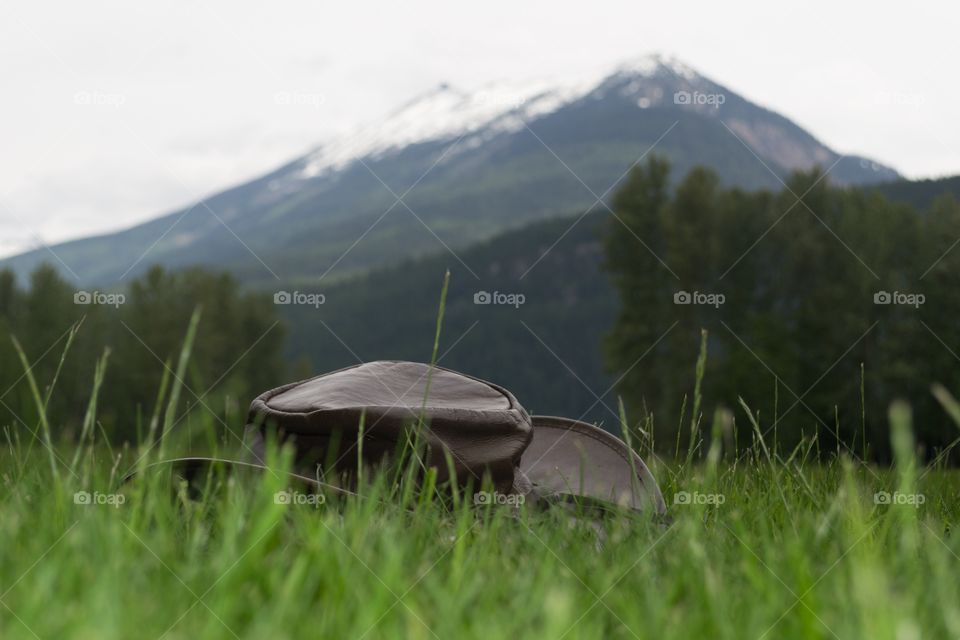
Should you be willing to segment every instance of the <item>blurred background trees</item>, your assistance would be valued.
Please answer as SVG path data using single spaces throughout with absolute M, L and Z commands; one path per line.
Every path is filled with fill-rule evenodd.
M 282 352 L 284 333 L 268 295 L 241 291 L 231 276 L 197 269 L 169 272 L 157 266 L 118 292 L 124 296 L 122 304 L 76 303 L 77 289 L 63 279 L 53 267 L 45 264 L 32 273 L 28 287 L 21 289 L 10 271 L 0 273 L 0 423 L 33 429 L 38 418 L 23 369 L 9 336 L 15 336 L 22 346 L 39 386 L 50 385 L 73 326 L 80 323 L 47 408 L 62 436 L 70 436 L 79 425 L 91 392 L 95 362 L 106 348 L 110 353 L 105 381 L 100 393 L 99 420 L 105 432 L 119 441 L 136 439 L 138 428 L 149 420 L 166 366 L 173 372 L 192 312 L 199 306 L 202 314 L 184 383 L 181 412 L 195 407 L 222 415 L 231 410 L 245 413 L 250 397 L 284 379 Z
M 688 435 L 690 401 L 681 426 L 684 398 L 692 395 L 701 328 L 709 334 L 702 409 L 708 419 L 719 405 L 738 411 L 741 396 L 784 448 L 817 433 L 820 452 L 844 450 L 883 461 L 889 457 L 885 410 L 894 398 L 907 398 L 913 407 L 918 440 L 934 456 L 958 435 L 929 392 L 931 383 L 960 387 L 960 207 L 951 196 L 924 200 L 923 206 L 890 200 L 877 189 L 835 187 L 821 171 L 794 174 L 779 191 L 727 188 L 710 169 L 694 169 L 678 181 L 665 161 L 655 157 L 633 170 L 609 204 L 615 215 L 600 211 L 525 226 L 459 252 L 463 264 L 446 253 L 420 258 L 326 285 L 324 305 L 274 305 L 271 292 L 251 291 L 226 274 L 194 268 L 171 271 L 156 267 L 117 291 L 125 297 L 122 305 L 75 303 L 76 288 L 49 265 L 41 266 L 21 285 L 10 271 L 0 271 L 0 424 L 36 427 L 37 414 L 10 335 L 20 340 L 40 386 L 51 383 L 71 326 L 83 320 L 50 401 L 49 412 L 62 437 L 74 435 L 91 390 L 95 361 L 107 347 L 111 353 L 97 414 L 104 431 L 117 441 L 134 440 L 150 416 L 166 366 L 174 369 L 191 313 L 203 309 L 177 416 L 194 409 L 237 420 L 257 393 L 295 379 L 372 359 L 430 359 L 442 273 L 452 270 L 439 363 L 510 387 L 529 411 L 582 417 L 617 432 L 616 396 L 623 397 L 631 423 L 652 424 L 659 449 L 672 453 L 680 428 L 682 444 Z M 473 304 L 477 290 L 523 293 L 526 302 L 519 307 Z M 749 443 L 750 429 L 739 427 L 739 437 Z M 679 304 L 683 293 L 694 303 Z
M 667 191 L 669 173 L 663 161 L 653 160 L 633 171 L 612 204 L 616 216 L 606 222 L 606 265 L 623 305 L 604 345 L 611 372 L 623 376 L 618 388 L 635 415 L 653 414 L 658 440 L 674 444 L 682 397 L 691 394 L 700 327 L 709 332 L 708 367 L 704 383 L 705 410 L 720 404 L 736 410 L 741 396 L 787 447 L 817 432 L 821 449 L 847 448 L 864 455 L 864 430 L 872 458 L 889 457 L 885 408 L 896 397 L 908 398 L 914 409 L 919 438 L 931 450 L 946 447 L 957 435 L 929 392 L 931 381 L 955 388 L 960 379 L 960 299 L 960 252 L 952 249 L 960 237 L 960 208 L 951 197 L 940 199 L 927 213 L 864 190 L 832 187 L 819 171 L 794 174 L 777 193 L 722 188 L 711 170 L 692 170 L 671 194 Z M 723 295 L 723 305 L 675 303 L 675 292 Z M 863 382 L 866 407 L 860 401 Z

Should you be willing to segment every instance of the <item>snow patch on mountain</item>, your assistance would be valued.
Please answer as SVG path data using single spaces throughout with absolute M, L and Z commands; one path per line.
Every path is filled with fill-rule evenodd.
M 648 55 L 618 65 L 601 73 L 555 80 L 518 83 L 500 82 L 487 85 L 474 92 L 468 92 L 443 84 L 401 107 L 381 122 L 322 144 L 304 159 L 298 178 L 312 178 L 338 171 L 359 159 L 380 157 L 413 144 L 452 139 L 466 139 L 461 149 L 473 148 L 496 134 L 521 130 L 528 121 L 553 112 L 570 103 L 587 95 L 612 77 L 627 75 L 635 77 L 638 88 L 643 79 L 666 73 L 689 81 L 700 77 L 694 70 L 671 57 Z
M 695 70 L 672 56 L 652 55 L 646 55 L 620 64 L 615 68 L 615 73 L 644 76 L 649 77 L 662 73 L 670 74 L 691 81 L 698 79 L 699 75 Z

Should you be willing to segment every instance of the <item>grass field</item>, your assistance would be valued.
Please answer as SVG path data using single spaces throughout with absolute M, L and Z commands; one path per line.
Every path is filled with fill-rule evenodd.
M 417 483 L 383 473 L 364 478 L 357 497 L 303 493 L 284 478 L 291 452 L 271 450 L 271 472 L 210 475 L 204 491 L 189 492 L 165 471 L 144 471 L 144 464 L 187 449 L 188 433 L 208 438 L 223 426 L 240 433 L 242 419 L 221 426 L 213 413 L 201 409 L 172 431 L 196 316 L 177 366 L 164 381 L 155 412 L 143 431 L 145 445 L 114 450 L 96 431 L 92 401 L 77 445 L 55 441 L 56 421 L 43 412 L 45 394 L 25 368 L 41 418 L 34 431 L 25 423 L 5 428 L 7 448 L 0 456 L 0 638 L 527 638 L 897 638 L 960 638 L 960 545 L 952 532 L 959 513 L 960 474 L 941 465 L 921 466 L 916 460 L 909 407 L 894 402 L 889 413 L 895 463 L 890 469 L 867 466 L 852 451 L 823 452 L 812 439 L 787 452 L 761 435 L 771 426 L 758 423 L 744 404 L 736 415 L 719 410 L 701 448 L 665 461 L 637 442 L 668 502 L 669 518 L 610 511 L 603 518 L 583 507 L 476 506 L 469 493 L 413 489 Z M 742 450 L 722 445 L 733 421 L 755 434 L 751 446 Z M 224 440 L 206 443 L 223 457 L 244 456 L 238 443 L 221 430 Z M 944 390 L 936 392 L 946 410 L 957 418 L 960 409 Z M 130 469 L 142 471 L 127 484 L 119 482 Z M 92 386 L 103 381 L 101 362 Z
M 166 473 L 145 474 L 115 494 L 116 478 L 136 456 L 134 451 L 109 453 L 98 447 L 83 451 L 71 473 L 69 458 L 60 450 L 56 480 L 40 444 L 28 456 L 26 445 L 13 438 L 3 458 L 3 491 L 0 506 L 0 638 L 394 638 L 612 638 L 960 638 L 960 544 L 952 534 L 960 485 L 956 472 L 913 464 L 906 407 L 892 409 L 899 459 L 896 469 L 869 468 L 842 455 L 826 463 L 782 456 L 759 445 L 734 457 L 716 450 L 702 462 L 676 468 L 650 461 L 670 506 L 671 524 L 654 522 L 648 515 L 615 514 L 601 520 L 567 510 L 443 504 L 430 492 L 398 501 L 381 479 L 371 478 L 358 499 L 326 495 L 324 503 L 277 504 L 275 494 L 292 488 L 283 480 L 284 457 L 276 458 L 277 474 L 231 477 L 192 501 L 170 484 Z M 75 493 L 89 492 L 89 505 Z

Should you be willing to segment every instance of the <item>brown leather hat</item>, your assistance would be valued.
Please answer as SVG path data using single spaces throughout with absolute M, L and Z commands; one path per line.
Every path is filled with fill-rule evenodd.
M 491 383 L 442 368 L 413 362 L 379 361 L 354 366 L 268 391 L 256 398 L 250 406 L 248 434 L 255 457 L 262 463 L 267 432 L 275 431 L 281 441 L 292 440 L 296 451 L 295 466 L 310 468 L 323 463 L 349 471 L 355 470 L 361 424 L 363 428 L 362 456 L 369 462 L 377 462 L 394 453 L 416 426 L 422 424 L 421 432 L 428 451 L 427 466 L 436 466 L 442 479 L 448 470 L 444 450 L 450 454 L 458 480 L 463 483 L 473 478 L 476 487 L 487 472 L 499 490 L 511 491 L 520 457 L 532 438 L 531 418 L 509 391 Z
M 640 510 L 651 508 L 657 513 L 663 513 L 666 509 L 662 495 L 653 476 L 639 455 L 634 452 L 621 440 L 608 432 L 590 424 L 566 418 L 549 416 L 533 416 L 533 439 L 521 457 L 520 471 L 540 497 L 571 496 L 587 497 Z
M 251 402 L 246 439 L 253 458 L 240 464 L 265 467 L 265 444 L 272 434 L 281 442 L 293 443 L 295 472 L 300 479 L 316 478 L 319 467 L 325 478 L 354 472 L 359 454 L 367 464 L 377 464 L 398 451 L 415 429 L 422 436 L 429 466 L 435 466 L 441 479 L 447 477 L 448 455 L 459 484 L 471 481 L 476 489 L 486 474 L 498 491 L 544 499 L 582 496 L 635 509 L 663 513 L 666 507 L 655 480 L 640 457 L 616 437 L 590 424 L 558 417 L 530 416 L 510 392 L 495 384 L 439 367 L 405 361 L 377 361 L 350 367 L 267 391 Z M 196 468 L 203 460 L 192 458 L 178 461 Z

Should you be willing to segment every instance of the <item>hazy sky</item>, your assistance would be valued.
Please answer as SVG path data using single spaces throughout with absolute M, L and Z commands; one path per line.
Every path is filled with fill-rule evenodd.
M 330 136 L 379 117 L 442 80 L 469 90 L 500 79 L 524 80 L 604 69 L 624 59 L 656 52 L 673 55 L 736 92 L 788 116 L 836 150 L 871 156 L 914 178 L 960 173 L 960 127 L 957 123 L 960 7 L 956 2 L 809 2 L 787 6 L 766 2 L 582 2 L 565 6 L 558 2 L 258 2 L 201 0 L 189 2 L 8 2 L 0 4 L 0 254 L 132 225 L 275 167 Z

